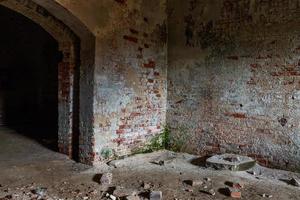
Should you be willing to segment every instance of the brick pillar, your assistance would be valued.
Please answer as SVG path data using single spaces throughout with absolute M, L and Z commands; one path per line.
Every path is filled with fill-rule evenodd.
M 63 54 L 63 61 L 59 63 L 58 70 L 58 79 L 59 83 L 58 94 L 58 146 L 59 152 L 63 153 L 72 158 L 72 141 L 73 119 L 73 101 L 74 73 L 75 61 L 72 50 L 71 45 L 64 44 L 63 46 L 59 46 Z

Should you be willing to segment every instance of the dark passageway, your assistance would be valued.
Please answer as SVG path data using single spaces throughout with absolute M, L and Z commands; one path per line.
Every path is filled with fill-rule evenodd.
M 2 28 L 0 34 L 0 125 L 14 129 L 19 133 L 32 138 L 53 149 L 56 150 L 57 146 L 58 92 L 58 63 L 61 58 L 58 48 L 58 43 L 44 30 L 38 25 L 33 22 L 22 15 L 3 7 L 0 7 L 0 21 Z

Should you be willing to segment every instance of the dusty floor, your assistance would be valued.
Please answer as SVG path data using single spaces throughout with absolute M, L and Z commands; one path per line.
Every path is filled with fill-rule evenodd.
M 239 172 L 217 171 L 198 166 L 197 157 L 186 154 L 176 154 L 172 152 L 165 151 L 144 155 L 138 155 L 121 160 L 115 161 L 93 168 L 73 162 L 63 155 L 53 152 L 49 150 L 32 140 L 19 135 L 8 129 L 0 128 L 0 199 L 18 199 L 22 200 L 31 199 L 72 199 L 76 200 L 89 199 L 106 199 L 103 191 L 104 187 L 99 184 L 99 175 L 105 172 L 112 172 L 113 176 L 113 182 L 110 189 L 114 190 L 114 187 L 122 187 L 134 190 L 141 194 L 141 199 L 147 199 L 148 192 L 157 190 L 163 192 L 163 199 L 169 200 L 176 199 L 232 199 L 224 194 L 224 188 L 228 187 L 228 182 L 235 181 L 244 183 L 245 187 L 242 191 L 242 199 L 256 200 L 257 199 L 267 199 L 261 196 L 264 194 L 272 195 L 272 199 L 284 200 L 285 199 L 300 199 L 300 188 L 287 184 L 285 180 L 293 176 L 300 177 L 300 174 L 296 174 L 288 172 L 276 170 L 272 170 L 257 166 L 253 169 L 257 175 L 255 176 L 247 172 Z M 185 185 L 183 181 L 188 179 L 201 180 L 204 182 L 202 185 L 193 187 Z M 215 197 L 204 192 L 212 188 L 216 191 Z M 154 160 L 164 160 L 164 165 L 158 165 L 150 162 Z M 148 191 L 142 187 L 143 183 L 150 183 L 151 187 Z M 209 177 L 211 181 L 204 180 Z

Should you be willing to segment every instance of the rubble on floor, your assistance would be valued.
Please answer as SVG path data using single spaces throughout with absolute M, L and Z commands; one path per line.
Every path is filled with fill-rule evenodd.
M 274 195 L 265 194 L 265 193 L 261 195 L 263 198 L 272 198 L 273 196 Z
M 165 151 L 146 154 L 141 154 L 108 163 L 102 167 L 96 167 L 76 172 L 71 177 L 64 177 L 64 181 L 58 176 L 56 182 L 52 181 L 47 184 L 36 183 L 14 188 L 8 187 L 6 183 L 1 180 L 0 195 L 0 200 L 33 200 L 31 199 L 64 200 L 70 199 L 79 200 L 91 200 L 95 199 L 114 200 L 159 200 L 163 199 L 170 200 L 205 199 L 203 200 L 215 199 L 234 198 L 239 199 L 258 200 L 263 198 L 284 199 L 292 199 L 299 200 L 300 190 L 296 187 L 299 182 L 299 174 L 285 171 L 268 169 L 257 165 L 247 171 L 215 170 L 204 165 L 194 164 L 194 162 L 199 157 L 191 155 Z M 25 180 L 16 179 L 16 185 L 23 184 Z M 154 160 L 162 161 L 163 165 L 157 164 L 152 164 Z

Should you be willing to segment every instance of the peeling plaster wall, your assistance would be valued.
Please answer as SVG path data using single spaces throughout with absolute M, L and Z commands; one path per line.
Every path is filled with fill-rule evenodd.
M 94 127 L 93 146 L 94 152 L 91 158 L 93 162 L 102 161 L 109 151 L 111 155 L 119 156 L 131 153 L 131 150 L 141 145 L 150 137 L 160 132 L 165 123 L 166 107 L 166 41 L 167 35 L 166 28 L 166 1 L 156 0 L 152 1 L 144 0 L 104 0 L 100 2 L 97 0 L 79 0 L 75 1 L 65 0 L 55 0 L 69 10 L 83 22 L 96 36 L 96 52 L 94 78 L 94 118 L 93 116 Z
M 168 0 L 168 30 L 169 34 L 168 47 L 168 104 L 167 121 L 172 129 L 172 136 L 176 143 L 181 144 L 180 149 L 184 151 L 206 155 L 214 153 L 234 152 L 248 155 L 257 159 L 261 164 L 289 169 L 299 170 L 300 162 L 300 63 L 300 1 L 296 0 L 190 0 L 186 1 L 176 0 Z

